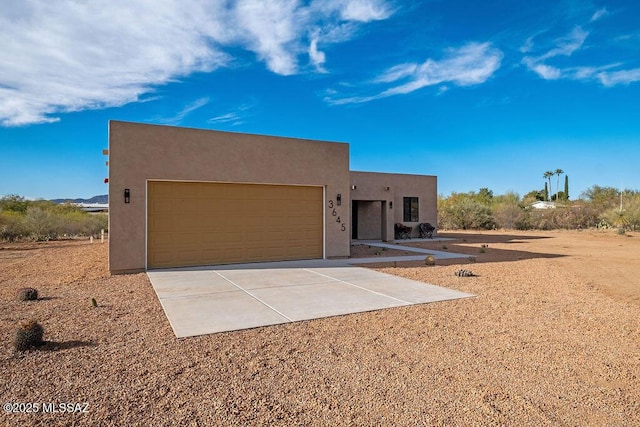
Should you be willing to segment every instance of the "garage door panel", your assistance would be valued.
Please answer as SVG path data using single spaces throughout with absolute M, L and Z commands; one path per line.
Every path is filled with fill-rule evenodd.
M 171 200 L 173 196 L 173 185 L 163 185 L 161 186 L 149 187 L 149 191 L 148 194 L 150 199 L 156 200 L 159 198 L 165 198 Z
M 148 185 L 148 267 L 162 267 L 295 259 L 322 258 L 323 222 L 323 192 L 321 187 L 218 183 L 167 182 L 151 181 Z

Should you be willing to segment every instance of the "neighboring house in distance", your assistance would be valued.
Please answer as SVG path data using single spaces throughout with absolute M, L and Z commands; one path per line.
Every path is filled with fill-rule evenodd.
M 155 268 L 285 260 L 349 257 L 352 239 L 378 239 L 388 241 L 394 240 L 394 223 L 401 223 L 414 228 L 413 235 L 418 235 L 417 225 L 426 221 L 437 226 L 437 180 L 436 176 L 349 171 L 349 144 L 341 143 L 113 121 L 109 124 L 109 197 L 109 268 L 112 273 L 135 272 Z
M 538 201 L 530 205 L 531 208 L 541 210 L 551 209 L 555 209 L 556 208 L 556 204 L 555 202 L 545 201 Z
M 108 207 L 109 207 L 108 203 L 74 203 L 75 205 L 79 207 L 84 211 L 92 213 L 99 212 L 108 212 Z

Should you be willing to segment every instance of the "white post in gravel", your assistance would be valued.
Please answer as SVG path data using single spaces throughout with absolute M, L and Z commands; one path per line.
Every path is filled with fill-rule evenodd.
M 104 243 L 104 229 L 102 229 L 101 232 L 101 243 Z
M 94 236 L 90 236 L 90 243 L 93 244 L 93 239 L 94 241 L 93 237 Z

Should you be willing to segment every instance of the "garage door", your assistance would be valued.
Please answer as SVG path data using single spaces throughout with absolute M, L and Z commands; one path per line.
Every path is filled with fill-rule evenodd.
M 323 258 L 323 187 L 248 184 L 174 182 L 149 181 L 148 186 L 148 218 L 147 263 L 149 268 L 285 260 Z

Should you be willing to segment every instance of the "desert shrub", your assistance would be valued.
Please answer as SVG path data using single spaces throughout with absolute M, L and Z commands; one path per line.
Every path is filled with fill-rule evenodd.
M 598 213 L 591 205 L 582 201 L 577 201 L 572 203 L 571 207 L 564 210 L 564 228 L 575 229 L 595 227 L 598 222 Z
M 34 288 L 28 287 L 24 287 L 26 288 L 20 288 L 17 292 L 17 296 L 18 300 L 23 301 L 37 300 L 38 298 L 38 291 Z
M 81 211 L 68 211 L 66 212 L 57 212 L 58 217 L 60 226 L 58 232 L 63 236 L 76 236 L 84 234 L 84 222 L 86 221 L 85 217 L 85 213 Z
M 58 213 L 60 227 L 59 231 L 60 235 L 68 237 L 77 236 L 90 236 L 99 234 L 102 229 L 106 230 L 108 226 L 108 215 L 101 213 L 90 214 L 75 207 L 75 210 L 69 210 Z
M 2 211 L 0 214 L 0 240 L 7 241 L 14 241 L 24 236 L 25 232 L 23 222 L 23 215 L 14 211 Z
M 20 214 L 26 214 L 30 202 L 23 197 L 16 195 L 8 195 L 0 198 L 0 211 L 7 212 L 12 212 Z
M 86 227 L 84 231 L 86 235 L 97 235 L 103 230 L 108 231 L 108 215 L 105 213 L 97 213 L 95 214 L 88 214 L 87 217 L 88 217 L 85 224 Z
M 640 194 L 635 194 L 637 195 L 630 196 L 620 205 L 611 208 L 602 215 L 603 220 L 609 225 L 624 229 L 635 230 L 640 228 Z
M 40 324 L 34 320 L 29 320 L 21 324 L 16 332 L 14 343 L 14 347 L 16 351 L 25 351 L 43 344 L 43 338 L 44 330 Z
M 494 196 L 490 190 L 482 188 L 480 192 L 453 193 L 448 197 L 438 195 L 438 208 L 439 226 L 443 229 L 491 229 L 496 227 L 521 230 L 534 229 L 547 230 L 556 229 L 613 228 L 622 227 L 626 230 L 640 230 L 640 191 L 626 189 L 622 191 L 612 187 L 601 187 L 596 185 L 581 194 L 581 199 L 570 202 L 564 200 L 564 193 L 560 192 L 556 209 L 540 210 L 528 208 L 534 201 L 544 199 L 542 192 L 534 190 L 520 199 L 517 193 L 509 192 L 504 195 Z
M 430 266 L 434 266 L 435 264 L 435 257 L 432 255 L 427 255 L 425 259 L 425 265 Z
M 513 203 L 501 203 L 493 207 L 493 217 L 498 228 L 509 229 L 525 230 L 530 228 L 530 216 L 529 212 L 517 204 Z
M 62 204 L 58 205 L 49 201 L 28 201 L 18 196 L 7 196 L 0 199 L 0 240 L 7 241 L 13 241 L 23 239 L 31 239 L 39 241 L 56 239 L 62 237 L 88 236 L 100 234 L 100 230 L 108 230 L 108 215 L 102 213 L 92 214 L 85 212 L 80 208 L 72 204 Z
M 616 206 L 619 201 L 619 190 L 613 187 L 603 187 L 595 185 L 582 193 L 581 198 L 587 200 L 597 211 L 604 212 Z
M 33 206 L 28 209 L 24 219 L 24 224 L 25 230 L 29 237 L 37 241 L 46 241 L 57 238 L 60 234 L 61 224 L 59 217 L 55 216 L 52 212 L 36 206 Z
M 495 228 L 495 222 L 492 213 L 491 208 L 485 204 L 471 199 L 472 198 L 459 196 L 446 203 L 443 204 L 442 209 L 439 209 L 440 218 L 439 223 L 442 228 L 449 229 L 491 229 Z
M 640 195 L 638 195 L 625 207 L 627 218 L 627 227 L 634 231 L 640 229 Z

